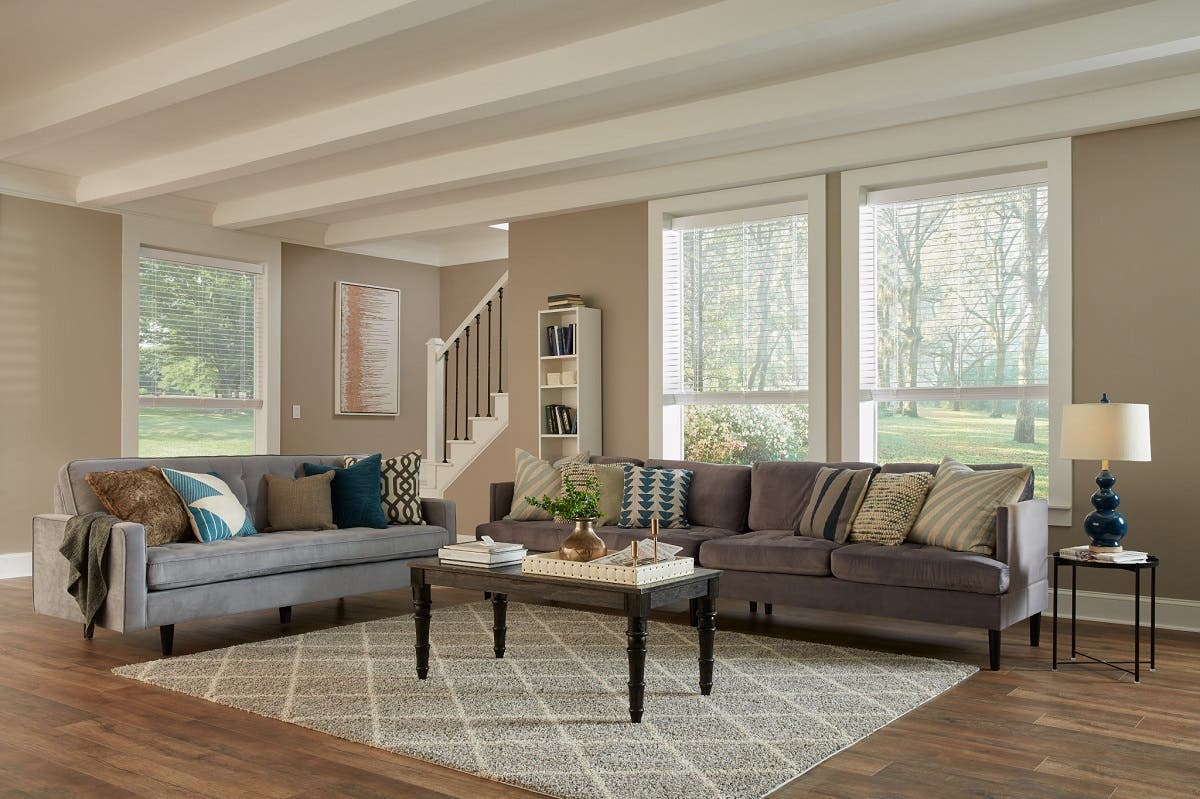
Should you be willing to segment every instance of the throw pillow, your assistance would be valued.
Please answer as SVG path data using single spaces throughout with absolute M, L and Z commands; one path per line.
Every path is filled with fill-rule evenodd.
M 918 516 L 934 479 L 933 474 L 926 472 L 908 473 L 880 473 L 873 478 L 860 508 L 852 523 L 849 541 L 857 543 L 875 543 L 890 546 L 899 545 L 904 541 Z
M 382 506 L 389 524 L 402 525 L 424 525 L 419 492 L 420 488 L 420 451 L 414 451 L 404 455 L 381 460 L 381 496 Z M 345 466 L 352 466 L 360 460 L 355 457 L 346 457 Z
M 271 474 L 266 474 L 267 488 L 267 508 L 268 526 L 264 532 L 273 532 L 283 530 L 325 530 L 336 529 L 333 519 L 331 483 L 334 478 L 333 471 L 312 476 L 293 479 Z
M 309 463 L 303 463 L 303 471 L 307 477 L 332 471 L 334 475 L 331 486 L 333 519 L 338 528 L 363 527 L 385 529 L 388 525 L 381 503 L 381 454 L 375 454 L 348 467 L 342 468 Z
M 191 528 L 197 540 L 205 543 L 240 536 L 249 536 L 257 533 L 249 514 L 228 485 L 219 477 L 212 474 L 185 472 L 168 468 L 161 468 L 162 474 L 186 507 Z
M 587 452 L 565 457 L 552 464 L 518 447 L 515 451 L 515 462 L 516 470 L 512 509 L 505 519 L 518 521 L 541 520 L 552 520 L 551 515 L 527 502 L 526 497 L 540 498 L 545 495 L 556 496 L 561 492 L 561 470 L 567 463 L 586 463 L 590 457 Z
M 867 492 L 873 473 L 872 469 L 857 470 L 841 468 L 821 467 L 817 473 L 808 502 L 801 514 L 797 532 L 800 536 L 821 538 L 843 544 L 848 538 L 852 523 Z
M 109 513 L 125 521 L 142 524 L 146 531 L 146 542 L 149 547 L 189 540 L 194 537 L 187 513 L 178 496 L 164 479 L 161 471 L 153 466 L 142 469 L 96 472 L 86 474 L 86 481 Z
M 946 457 L 937 470 L 932 488 L 908 537 L 909 541 L 952 550 L 992 555 L 995 549 L 996 507 L 1019 501 L 1033 468 L 1026 466 L 1013 469 L 977 471 Z
M 658 468 L 623 465 L 623 494 L 619 526 L 625 528 L 649 528 L 652 518 L 658 518 L 662 528 L 681 528 L 690 526 L 686 516 L 688 496 L 693 475 L 692 470 Z
M 589 478 L 594 478 L 600 485 L 600 490 L 598 508 L 600 515 L 597 523 L 601 525 L 614 525 L 619 522 L 624 488 L 624 468 L 619 464 L 568 463 L 562 467 L 562 480 L 564 484 L 570 483 L 577 488 L 585 488 Z

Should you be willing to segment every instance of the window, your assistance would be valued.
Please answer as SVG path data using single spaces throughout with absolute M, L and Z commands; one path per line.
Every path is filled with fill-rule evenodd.
M 859 370 L 863 455 L 882 462 L 910 461 L 937 462 L 946 454 L 968 463 L 1025 462 L 1035 466 L 1037 496 L 1048 497 L 1050 451 L 1049 284 L 1051 266 L 1048 244 L 1049 194 L 1045 169 L 961 181 L 868 192 L 859 209 Z
M 674 218 L 663 234 L 663 456 L 716 462 L 749 463 L 759 460 L 805 459 L 809 452 L 809 324 L 809 237 L 807 208 L 802 202 L 753 210 Z
M 252 454 L 256 452 L 256 431 L 263 411 L 262 378 L 263 269 L 259 266 L 143 248 L 139 259 L 138 282 L 138 454 L 144 456 L 211 455 Z

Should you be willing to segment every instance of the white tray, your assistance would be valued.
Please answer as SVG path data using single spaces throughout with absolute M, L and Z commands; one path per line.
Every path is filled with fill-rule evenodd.
M 577 579 L 587 581 L 613 583 L 629 585 L 643 585 L 694 573 L 694 559 L 689 557 L 678 557 L 671 561 L 633 566 L 623 566 L 564 560 L 556 553 L 528 555 L 522 560 L 522 572 L 526 574 L 537 574 Z

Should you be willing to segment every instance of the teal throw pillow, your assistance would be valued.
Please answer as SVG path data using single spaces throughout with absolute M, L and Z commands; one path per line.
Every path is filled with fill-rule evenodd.
M 306 477 L 331 471 L 335 474 L 332 483 L 332 506 L 334 523 L 340 528 L 365 527 L 382 529 L 387 528 L 388 522 L 381 503 L 382 478 L 381 463 L 381 454 L 375 454 L 344 468 L 308 463 L 302 464 Z
M 624 463 L 624 487 L 619 524 L 621 528 L 648 528 L 652 519 L 657 518 L 662 528 L 681 528 L 690 526 L 686 517 L 687 503 L 693 472 L 689 470 L 640 467 Z
M 190 473 L 163 467 L 160 471 L 182 500 L 187 510 L 192 530 L 198 540 L 205 543 L 240 536 L 252 536 L 257 532 L 247 511 L 227 484 L 213 473 Z

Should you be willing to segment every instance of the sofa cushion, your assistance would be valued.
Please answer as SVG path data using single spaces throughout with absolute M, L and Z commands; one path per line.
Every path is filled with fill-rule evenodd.
M 515 448 L 515 485 L 511 511 L 506 518 L 519 521 L 538 520 L 551 520 L 550 514 L 544 510 L 527 502 L 528 496 L 539 500 L 545 496 L 557 497 L 561 491 L 561 470 L 564 465 L 571 462 L 582 463 L 588 462 L 588 454 L 584 453 L 564 457 L 552 464 L 520 448 Z
M 332 470 L 309 477 L 290 478 L 267 474 L 268 524 L 264 532 L 306 530 L 327 530 L 334 529 L 331 486 L 334 476 Z
M 572 524 L 547 521 L 518 522 L 507 520 L 501 520 L 478 525 L 477 536 L 488 535 L 500 542 L 521 544 L 534 552 L 556 551 L 572 529 Z M 733 531 L 717 528 L 694 526 L 687 528 L 660 528 L 660 541 L 683 547 L 678 556 L 697 557 L 701 543 L 706 541 L 735 535 Z M 621 550 L 635 540 L 641 540 L 647 537 L 647 531 L 643 529 L 629 529 L 612 526 L 597 526 L 596 531 L 610 550 Z
M 624 528 L 649 528 L 653 520 L 657 519 L 663 528 L 685 528 L 690 526 L 687 514 L 692 474 L 691 470 L 642 467 L 626 464 L 622 466 L 624 473 L 624 490 L 618 524 Z
M 435 555 L 439 547 L 450 543 L 450 535 L 445 528 L 430 525 L 391 526 L 383 530 L 372 528 L 353 528 L 323 531 L 288 531 L 250 537 L 236 537 L 206 544 L 176 543 L 147 549 L 147 587 L 151 590 L 165 590 L 266 575 L 353 564 Z
M 908 537 L 912 542 L 943 547 L 951 550 L 991 555 L 995 552 L 996 532 L 996 507 L 1018 501 L 1033 470 L 1028 466 L 1007 470 L 976 471 L 947 457 L 939 467 L 932 487 Z
M 939 467 L 938 463 L 897 462 L 883 465 L 880 469 L 881 473 L 897 473 L 928 472 L 932 474 L 936 473 Z M 1028 464 L 1012 463 L 1000 463 L 996 464 L 969 464 L 970 468 L 976 471 L 1004 470 L 1022 468 Z M 1026 501 L 1033 498 L 1035 475 L 1031 472 L 1019 500 Z
M 797 536 L 790 530 L 763 530 L 735 536 L 707 541 L 701 546 L 700 560 L 703 567 L 758 572 L 820 576 L 831 575 L 830 563 L 831 553 L 840 547 L 837 543 L 826 539 Z
M 872 479 L 867 494 L 852 523 L 849 541 L 853 543 L 875 543 L 895 546 L 904 541 L 917 517 L 933 482 L 933 474 L 926 472 L 907 473 L 879 473 Z
M 748 526 L 750 530 L 795 530 L 810 496 L 817 473 L 823 466 L 854 469 L 876 469 L 876 464 L 859 462 L 826 463 L 803 461 L 765 461 L 755 463 L 751 470 L 751 492 L 748 516 Z
M 598 485 L 599 496 L 597 506 L 599 514 L 596 523 L 602 525 L 616 524 L 619 520 L 624 490 L 624 467 L 619 464 L 579 463 L 572 462 L 562 465 L 561 476 L 564 486 L 570 485 L 579 490 L 586 490 L 589 481 L 594 480 Z
M 836 578 L 852 582 L 949 590 L 991 595 L 1004 594 L 1009 588 L 1010 571 L 1007 565 L 984 555 L 953 551 L 937 547 L 906 543 L 895 546 L 862 543 L 842 546 L 831 554 L 831 571 Z
M 162 473 L 182 501 L 188 513 L 192 530 L 197 540 L 206 543 L 241 536 L 255 536 L 257 531 L 244 505 L 240 502 L 227 483 L 214 474 L 187 472 L 163 467 Z
M 851 469 L 823 467 L 818 471 L 809 502 L 802 513 L 797 529 L 799 536 L 823 538 L 840 544 L 845 542 L 849 535 L 851 523 L 857 514 L 865 496 L 874 471 L 873 469 Z
M 187 512 L 178 496 L 157 467 L 151 466 L 143 469 L 97 471 L 86 474 L 85 479 L 107 511 L 123 520 L 142 524 L 145 528 L 148 547 L 169 543 L 195 540 Z
M 371 527 L 377 529 L 385 529 L 388 525 L 381 501 L 382 489 L 381 454 L 376 454 L 357 460 L 353 465 L 341 467 L 304 462 L 303 467 L 305 475 L 310 476 L 333 470 L 332 495 L 333 520 L 339 528 Z
M 381 461 L 381 504 L 389 525 L 424 524 L 420 500 L 420 467 L 421 455 L 419 451 L 413 451 L 403 455 L 386 458 Z M 345 459 L 345 466 L 352 466 L 361 459 L 352 456 Z
M 647 467 L 689 470 L 693 475 L 687 505 L 687 519 L 693 524 L 727 529 L 739 532 L 745 531 L 750 502 L 751 470 L 749 466 L 733 464 L 714 464 L 702 462 L 652 459 L 645 462 Z

